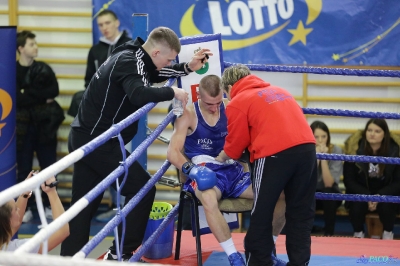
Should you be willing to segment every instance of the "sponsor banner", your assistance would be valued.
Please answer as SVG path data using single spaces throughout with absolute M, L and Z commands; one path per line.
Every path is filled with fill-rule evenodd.
M 0 43 L 0 163 L 0 192 L 16 183 L 16 59 L 15 55 L 16 51 L 16 27 L 12 26 L 8 27 L 0 27 L 0 39 L 2 40 Z
M 119 16 L 121 23 L 121 28 L 131 32 L 132 28 L 132 14 L 137 13 L 147 13 L 149 17 L 149 31 L 159 26 L 166 26 L 172 29 L 181 37 L 205 34 L 221 34 L 224 60 L 228 62 L 264 64 L 317 65 L 358 65 L 381 66 L 400 66 L 400 1 L 396 0 L 377 1 L 373 0 L 351 0 L 342 2 L 323 0 L 235 0 L 214 1 L 198 0 L 154 0 L 144 1 L 122 0 L 93 0 L 93 32 L 95 43 L 99 40 L 99 32 L 96 23 L 96 16 L 101 10 L 108 9 L 113 10 Z

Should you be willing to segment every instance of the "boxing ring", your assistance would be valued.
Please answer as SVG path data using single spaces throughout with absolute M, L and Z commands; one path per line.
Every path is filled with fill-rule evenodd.
M 124 218 L 138 203 L 143 197 L 160 179 L 171 164 L 166 160 L 161 167 L 146 184 L 122 209 L 118 209 L 117 215 L 102 228 L 72 259 L 54 256 L 48 256 L 44 259 L 42 255 L 26 254 L 40 243 L 46 241 L 51 235 L 74 217 L 114 182 L 118 182 L 117 178 L 127 172 L 128 168 L 152 143 L 172 120 L 174 115 L 171 111 L 158 126 L 126 159 L 124 145 L 119 132 L 154 108 L 156 104 L 149 103 L 114 126 L 92 141 L 71 153 L 33 177 L 25 181 L 7 189 L 0 193 L 0 205 L 4 204 L 11 199 L 15 198 L 25 191 L 33 190 L 50 177 L 57 174 L 82 158 L 104 143 L 110 138 L 117 135 L 120 142 L 124 160 L 120 165 L 92 190 L 72 206 L 57 219 L 47 225 L 43 223 L 43 228 L 28 241 L 13 253 L 0 252 L 0 265 L 7 265 L 99 265 L 116 265 L 117 262 L 101 262 L 90 259 L 85 259 L 92 250 L 112 231 L 116 232 L 117 225 L 122 222 L 123 226 L 130 226 L 125 224 Z M 367 256 L 392 257 L 391 263 L 400 263 L 400 242 L 365 239 L 341 238 L 336 239 L 334 244 L 327 238 L 312 237 L 312 255 L 310 265 L 353 265 L 338 259 L 329 264 L 317 264 L 312 261 L 323 255 L 323 251 L 337 245 L 341 247 L 342 251 L 338 253 L 333 252 L 333 256 L 350 256 L 355 264 L 378 262 L 377 260 L 373 261 L 363 253 L 362 248 L 366 245 L 379 245 L 381 249 Z M 248 67 L 253 71 L 304 73 L 334 75 L 393 77 L 400 78 L 400 71 L 356 69 L 338 69 L 319 67 L 297 67 L 248 64 Z M 400 119 L 400 113 L 391 113 L 341 110 L 335 109 L 303 108 L 304 114 L 373 118 Z M 400 197 L 392 196 L 359 195 L 316 193 L 316 199 L 325 200 L 367 201 L 400 203 Z M 369 163 L 400 164 L 400 158 L 396 158 L 334 154 L 323 154 L 317 153 L 317 159 L 347 161 Z M 144 242 L 132 257 L 129 262 L 137 262 L 160 235 L 169 223 L 173 222 L 179 207 L 179 202 L 174 207 L 159 227 L 148 240 Z M 277 243 L 278 258 L 285 259 L 284 236 L 280 236 Z M 244 234 L 232 234 L 239 252 L 243 252 L 243 240 Z M 169 261 L 161 260 L 152 262 L 165 264 L 192 265 L 170 259 Z M 219 246 L 213 239 L 212 235 L 203 236 L 214 244 L 208 247 L 219 251 Z M 181 246 L 191 247 L 195 253 L 194 240 L 188 234 L 184 234 L 193 245 L 185 243 Z M 122 251 L 123 235 L 121 240 L 115 233 L 117 247 Z M 119 196 L 125 181 L 117 185 Z M 169 80 L 165 86 L 171 86 L 176 80 Z M 212 261 L 204 260 L 206 265 L 214 265 Z M 225 68 L 234 64 L 224 62 Z M 362 249 L 354 251 L 356 246 Z M 222 261 L 217 260 L 219 266 Z

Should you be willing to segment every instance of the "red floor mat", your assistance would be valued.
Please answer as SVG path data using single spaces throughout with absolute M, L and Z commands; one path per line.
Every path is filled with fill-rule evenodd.
M 362 255 L 371 256 L 384 256 L 400 254 L 400 240 L 394 240 L 361 239 L 341 237 L 312 237 L 312 255 L 341 256 L 349 256 L 358 258 Z M 182 231 L 182 238 L 180 260 L 174 260 L 175 248 L 175 242 L 173 249 L 172 256 L 168 258 L 157 260 L 151 260 L 144 257 L 145 261 L 163 264 L 192 266 L 197 265 L 197 261 L 195 239 L 192 235 L 191 231 Z M 222 249 L 217 241 L 212 234 L 210 234 L 201 236 L 203 264 L 213 251 L 222 251 Z M 243 244 L 245 233 L 233 233 L 232 237 L 238 251 L 244 253 Z M 285 235 L 279 235 L 276 246 L 278 254 L 286 254 L 285 239 Z

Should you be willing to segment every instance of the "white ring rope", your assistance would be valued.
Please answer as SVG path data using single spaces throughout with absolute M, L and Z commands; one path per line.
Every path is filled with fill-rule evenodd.
M 19 196 L 24 192 L 33 190 L 52 176 L 54 176 L 74 163 L 78 161 L 84 156 L 84 152 L 82 149 L 78 149 L 64 157 L 55 163 L 44 169 L 42 171 L 28 179 L 9 188 L 8 188 L 0 193 L 0 207 L 6 203 L 11 199 L 17 198 Z
M 39 215 L 41 222 L 42 223 L 41 228 L 46 228 L 48 224 L 47 221 L 44 210 L 44 208 L 41 195 L 41 191 L 39 187 L 36 187 L 34 191 L 36 200 L 36 203 Z M 48 251 L 48 242 L 46 238 L 42 243 L 42 255 L 47 255 Z
M 53 265 L 62 266 L 112 266 L 121 265 L 121 262 L 117 261 L 103 261 L 91 259 L 90 258 L 84 259 L 71 259 L 70 257 L 50 256 L 43 257 L 42 255 L 38 254 L 31 254 L 29 253 L 22 256 L 17 256 L 11 252 L 0 252 L 0 265 L 15 266 L 55 266 Z M 129 263 L 129 265 L 143 266 L 143 263 Z M 162 264 L 147 263 L 144 265 L 153 266 L 157 266 Z

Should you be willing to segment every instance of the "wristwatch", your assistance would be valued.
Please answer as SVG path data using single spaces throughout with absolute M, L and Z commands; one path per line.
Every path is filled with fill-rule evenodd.
M 190 171 L 194 166 L 194 164 L 190 162 L 185 162 L 182 166 L 182 172 L 186 175 L 187 175 L 191 172 Z
M 187 62 L 185 65 L 186 70 L 190 73 L 194 71 L 189 67 L 188 63 Z

